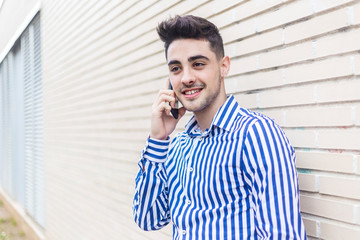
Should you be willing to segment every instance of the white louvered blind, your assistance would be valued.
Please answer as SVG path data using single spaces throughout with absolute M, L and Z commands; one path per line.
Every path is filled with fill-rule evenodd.
M 24 131 L 23 124 L 23 80 L 21 68 L 21 55 L 20 44 L 17 42 L 8 56 L 8 98 L 10 105 L 8 106 L 9 116 L 9 122 L 8 136 L 10 144 L 8 160 L 10 182 L 9 190 L 11 195 L 22 205 L 24 204 L 24 160 L 23 135 Z
M 45 226 L 44 199 L 43 145 L 43 121 L 42 98 L 41 51 L 40 24 L 40 17 L 38 14 L 29 25 L 7 55 L 0 64 L 0 152 L 0 183 L 2 188 L 15 200 L 16 200 L 35 221 L 42 226 Z
M 40 225 L 44 226 L 45 222 L 44 213 L 44 183 L 43 160 L 43 120 L 42 97 L 41 59 L 40 17 L 36 17 L 21 37 L 23 54 L 24 88 L 24 121 L 25 165 L 25 209 Z
M 1 131 L 2 137 L 2 154 L 1 158 L 2 164 L 1 168 L 2 174 L 2 185 L 5 190 L 11 194 L 11 141 L 11 137 L 10 130 L 11 132 L 10 119 L 10 95 L 11 93 L 9 85 L 9 75 L 8 58 L 5 58 L 1 65 L 1 69 L 2 69 L 1 73 L 2 79 L 1 83 L 2 99 L 2 127 Z

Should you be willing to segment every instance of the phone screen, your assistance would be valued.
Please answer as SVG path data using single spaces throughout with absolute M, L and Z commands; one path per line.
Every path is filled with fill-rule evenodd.
M 176 119 L 178 118 L 178 109 L 176 108 L 171 108 L 171 111 L 170 111 L 173 117 Z M 170 80 L 169 82 L 169 89 L 172 90 L 173 90 Z M 178 107 L 178 102 L 176 99 L 175 103 L 175 107 Z

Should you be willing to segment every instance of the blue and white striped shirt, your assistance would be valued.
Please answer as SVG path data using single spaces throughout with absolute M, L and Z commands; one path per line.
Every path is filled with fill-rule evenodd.
M 284 133 L 274 121 L 265 116 L 240 107 L 233 96 L 229 96 L 225 103 L 218 111 L 213 120 L 209 129 L 204 132 L 201 131 L 194 117 L 188 123 L 184 132 L 179 134 L 172 140 L 161 141 L 149 138 L 139 163 L 140 168 L 136 178 L 136 188 L 133 205 L 133 213 L 137 224 L 144 230 L 154 230 L 158 229 L 173 221 L 173 239 L 306 239 L 305 229 L 300 215 L 297 173 L 295 166 L 295 153 Z

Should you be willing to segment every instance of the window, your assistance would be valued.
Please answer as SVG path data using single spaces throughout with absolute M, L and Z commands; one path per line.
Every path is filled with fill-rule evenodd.
M 13 199 L 17 201 L 34 220 L 44 227 L 45 222 L 44 205 L 44 183 L 43 160 L 43 124 L 42 91 L 41 51 L 40 18 L 39 13 L 29 25 L 0 64 L 0 150 L 0 182 L 1 186 Z

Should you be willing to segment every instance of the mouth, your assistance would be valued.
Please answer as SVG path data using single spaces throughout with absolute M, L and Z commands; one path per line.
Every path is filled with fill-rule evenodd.
M 183 94 L 185 98 L 193 98 L 199 95 L 202 90 L 202 88 L 194 88 L 190 89 L 186 89 L 182 91 L 182 95 Z

